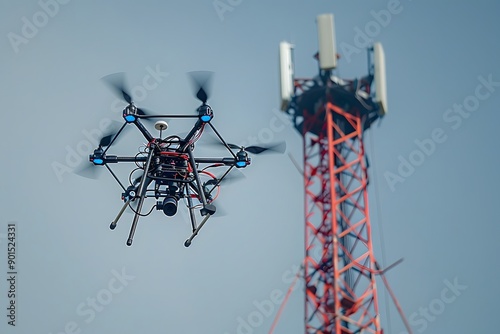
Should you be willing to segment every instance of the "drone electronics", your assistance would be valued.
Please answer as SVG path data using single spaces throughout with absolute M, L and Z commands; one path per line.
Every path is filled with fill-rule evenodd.
M 89 157 L 92 168 L 105 166 L 123 190 L 122 197 L 124 204 L 110 226 L 113 231 L 118 221 L 128 206 L 135 213 L 127 242 L 128 247 L 132 245 L 139 217 L 151 214 L 154 208 L 168 216 L 176 215 L 180 201 L 184 201 L 189 211 L 192 233 L 184 244 L 187 248 L 210 217 L 215 214 L 217 207 L 213 204 L 219 193 L 221 181 L 229 179 L 228 174 L 235 168 L 244 168 L 252 163 L 248 153 L 257 154 L 265 152 L 284 152 L 284 143 L 265 147 L 256 146 L 242 147 L 226 142 L 211 122 L 214 116 L 213 110 L 207 103 L 209 95 L 208 88 L 212 74 L 211 72 L 191 72 L 196 98 L 202 102 L 194 114 L 164 115 L 156 115 L 135 106 L 125 84 L 123 73 L 114 74 L 104 78 L 105 82 L 127 103 L 122 115 L 125 122 L 116 132 L 102 136 L 98 146 Z M 148 142 L 135 156 L 120 156 L 107 154 L 109 149 L 120 135 L 126 126 L 131 124 L 135 125 Z M 229 157 L 196 157 L 194 153 L 195 143 L 199 140 L 207 126 L 212 130 L 218 143 L 227 149 Z M 173 134 L 163 137 L 164 132 L 168 129 L 167 119 L 192 118 L 196 122 L 187 135 L 181 136 Z M 125 186 L 109 166 L 118 163 L 134 163 L 135 167 L 129 175 L 129 185 Z M 150 121 L 159 118 L 154 127 L 159 133 L 158 137 L 153 136 L 144 125 L 142 121 Z M 143 206 L 147 198 L 154 198 L 155 203 L 148 212 L 142 214 Z M 210 171 L 216 168 L 224 168 L 222 176 L 218 177 Z M 202 219 L 198 225 L 196 217 L 197 208 Z

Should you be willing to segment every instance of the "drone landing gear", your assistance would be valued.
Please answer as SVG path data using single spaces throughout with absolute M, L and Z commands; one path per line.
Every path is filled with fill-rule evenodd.
M 140 196 L 138 200 L 137 210 L 136 210 L 133 221 L 130 231 L 128 240 L 127 241 L 127 246 L 131 246 L 133 241 L 133 236 L 134 236 L 137 224 L 143 204 L 145 199 L 147 188 L 150 183 L 153 180 L 145 174 L 143 178 L 142 176 L 139 186 L 138 193 Z M 148 171 L 151 165 L 153 154 L 154 149 L 150 149 L 148 155 L 144 170 Z
M 210 215 L 205 216 L 201 223 L 200 222 L 200 226 L 194 230 L 191 236 L 185 241 L 184 245 L 185 247 L 189 247 L 191 244 L 192 240 L 193 240 L 204 225 L 208 219 L 212 215 L 208 214 Z
M 184 245 L 185 247 L 189 247 L 191 245 L 192 241 L 196 236 L 204 225 L 208 220 L 215 212 L 216 211 L 216 207 L 215 206 L 211 204 L 207 204 L 202 210 L 201 208 L 201 214 L 205 216 L 198 227 L 196 227 L 196 224 L 195 217 L 192 211 L 190 211 L 191 221 L 192 226 L 193 230 L 192 235 L 185 241 Z
M 196 225 L 196 221 L 193 210 L 190 208 L 190 215 L 193 232 L 189 239 L 186 240 L 184 244 L 185 247 L 190 247 L 191 243 L 194 238 L 199 232 L 210 216 L 214 214 L 217 208 L 212 204 L 208 204 L 198 172 L 194 167 L 193 172 L 195 179 L 199 192 L 200 197 L 203 204 L 203 207 L 200 212 L 204 217 L 202 221 L 198 227 Z M 187 151 L 190 162 L 192 166 L 196 166 L 195 158 L 190 147 L 188 147 Z M 188 199 L 189 207 L 192 208 L 192 202 L 189 196 L 189 189 L 187 189 L 188 195 Z
M 113 230 L 116 228 L 116 225 L 118 221 L 121 217 L 127 207 L 132 200 L 132 198 L 129 198 L 124 204 L 116 217 L 112 222 L 110 225 L 110 229 Z

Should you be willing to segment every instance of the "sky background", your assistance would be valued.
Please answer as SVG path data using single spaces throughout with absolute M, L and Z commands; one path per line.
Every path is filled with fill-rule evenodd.
M 132 248 L 125 245 L 133 215 L 125 213 L 114 232 L 108 226 L 121 206 L 121 189 L 107 172 L 97 181 L 73 174 L 74 163 L 90 154 L 88 133 L 95 133 L 101 121 L 120 120 L 120 103 L 100 79 L 114 72 L 127 72 L 129 85 L 140 93 L 145 77 L 156 70 L 157 82 L 150 80 L 146 96 L 135 96 L 138 105 L 160 113 L 189 113 L 197 107 L 186 72 L 197 70 L 215 71 L 213 93 L 209 101 L 215 112 L 213 123 L 229 142 L 252 144 L 286 140 L 287 152 L 301 162 L 302 139 L 279 115 L 278 45 L 283 39 L 294 44 L 296 77 L 314 77 L 318 68 L 313 56 L 317 50 L 316 15 L 324 13 L 335 14 L 337 45 L 341 57 L 336 74 L 346 79 L 367 75 L 366 47 L 358 35 L 370 26 L 373 41 L 382 42 L 386 57 L 389 112 L 382 123 L 367 132 L 367 151 L 371 164 L 369 194 L 376 257 L 386 266 L 403 257 L 404 262 L 386 274 L 415 333 L 495 332 L 497 315 L 500 223 L 496 213 L 500 178 L 498 174 L 498 135 L 500 92 L 499 4 L 495 1 L 352 1 L 253 1 L 221 0 L 111 2 L 75 1 L 4 1 L 0 2 L 0 87 L 4 119 L 0 123 L 3 199 L 0 204 L 0 257 L 1 333 L 215 333 L 268 333 L 279 305 L 273 304 L 263 313 L 257 305 L 268 305 L 272 294 L 285 293 L 304 255 L 303 179 L 287 155 L 256 156 L 244 173 L 247 178 L 223 187 L 217 203 L 228 215 L 210 219 L 189 249 L 182 245 L 191 232 L 185 211 L 168 220 L 160 211 L 140 220 Z M 7 224 L 17 223 L 17 271 L 16 328 L 7 325 Z M 286 306 L 275 333 L 304 333 L 304 295 L 300 283 Z M 387 182 L 388 172 L 397 176 L 402 160 L 419 155 L 416 142 L 431 138 L 434 130 L 443 133 L 432 152 L 395 184 Z M 378 286 L 381 321 L 386 334 L 402 334 L 406 330 L 380 281 Z M 138 131 L 131 129 L 114 150 L 119 154 L 134 155 L 143 141 Z M 179 134 L 188 131 L 191 124 L 173 120 L 168 131 Z M 465 117 L 448 109 L 469 102 Z M 199 145 L 196 150 L 202 156 L 222 153 Z M 394 11 L 386 21 L 377 21 L 378 12 Z M 213 4 L 226 5 L 226 11 L 217 11 Z M 360 52 L 345 53 L 347 45 Z

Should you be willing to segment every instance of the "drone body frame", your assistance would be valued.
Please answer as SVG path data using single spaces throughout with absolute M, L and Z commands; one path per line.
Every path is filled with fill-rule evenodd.
M 202 103 L 197 109 L 195 114 L 157 115 L 136 107 L 133 102 L 125 83 L 124 73 L 117 73 L 106 76 L 104 80 L 127 104 L 122 113 L 125 123 L 116 132 L 102 137 L 97 148 L 89 156 L 89 161 L 94 164 L 84 167 L 105 166 L 123 190 L 122 197 L 124 204 L 110 226 L 112 231 L 128 206 L 135 213 L 127 242 L 128 247 L 132 245 L 139 217 L 149 215 L 154 209 L 161 210 L 168 216 L 176 215 L 178 201 L 185 198 L 189 212 L 192 232 L 184 244 L 187 248 L 207 221 L 216 211 L 213 201 L 217 198 L 221 181 L 228 179 L 228 174 L 235 168 L 244 168 L 252 162 L 248 153 L 257 154 L 274 151 L 284 153 L 285 143 L 265 147 L 253 146 L 244 147 L 227 143 L 219 133 L 211 122 L 214 116 L 212 108 L 207 104 L 208 94 L 207 90 L 213 73 L 205 71 L 190 72 L 196 98 Z M 145 150 L 133 156 L 125 156 L 107 155 L 108 150 L 121 134 L 125 127 L 131 123 L 139 130 L 146 140 Z M 207 126 L 215 133 L 217 143 L 227 149 L 229 157 L 195 157 L 194 152 L 195 143 L 199 140 Z M 168 128 L 168 124 L 164 119 L 188 118 L 197 119 L 189 133 L 182 137 L 173 134 L 162 139 L 162 132 Z M 137 167 L 129 175 L 129 186 L 125 187 L 109 165 L 118 163 L 135 163 Z M 153 136 L 141 121 L 151 121 L 155 119 L 163 119 L 156 122 L 154 127 L 160 132 L 158 137 Z M 145 198 L 155 197 L 157 202 L 146 215 L 142 213 Z M 207 170 L 216 167 L 227 167 L 224 173 L 219 177 Z M 200 208 L 201 222 L 197 221 L 195 213 L 196 208 Z M 132 175 L 136 170 L 141 170 L 142 174 L 133 180 Z M 201 176 L 208 176 L 209 180 L 203 182 Z M 137 203 L 136 207 L 132 208 L 132 203 Z M 195 199 L 200 204 L 194 204 Z M 218 191 L 213 195 L 214 190 Z
M 213 204 L 212 192 L 219 187 L 221 182 L 234 167 L 243 168 L 250 164 L 251 160 L 243 147 L 235 154 L 216 129 L 211 123 L 213 112 L 210 106 L 204 100 L 202 105 L 197 110 L 197 115 L 147 115 L 139 109 L 131 102 L 123 111 L 123 115 L 125 122 L 116 134 L 103 138 L 97 149 L 89 157 L 89 161 L 96 165 L 105 166 L 123 189 L 122 198 L 124 204 L 116 217 L 111 224 L 109 228 L 114 229 L 122 214 L 133 202 L 137 203 L 132 224 L 127 242 L 128 247 L 132 245 L 139 217 L 145 215 L 141 212 L 146 198 L 151 197 L 156 198 L 157 202 L 153 207 L 164 212 L 168 217 L 176 214 L 178 201 L 186 198 L 191 222 L 192 234 L 184 243 L 187 248 L 193 239 L 216 210 Z M 108 155 L 107 151 L 128 124 L 134 124 L 147 141 L 146 149 L 141 155 L 131 156 L 124 156 Z M 162 130 L 167 129 L 166 121 L 157 122 L 156 127 L 160 132 L 160 137 L 154 137 L 143 124 L 140 120 L 150 120 L 156 118 L 164 119 L 185 118 L 195 118 L 196 122 L 190 132 L 183 138 L 176 135 L 161 138 Z M 226 147 L 231 156 L 218 158 L 199 158 L 194 156 L 194 146 L 208 124 L 222 145 Z M 108 165 L 122 162 L 135 163 L 142 171 L 142 175 L 125 187 Z M 228 167 L 223 175 L 219 178 L 205 169 L 223 166 Z M 196 207 L 201 207 L 200 213 L 203 218 L 199 225 L 196 219 L 195 212 Z M 210 181 L 202 182 L 200 174 L 209 175 Z M 193 198 L 201 203 L 197 206 L 193 205 Z M 209 165 L 201 170 L 200 165 Z

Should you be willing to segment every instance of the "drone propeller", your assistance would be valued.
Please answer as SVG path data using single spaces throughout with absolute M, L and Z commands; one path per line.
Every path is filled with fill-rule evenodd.
M 130 105 L 133 105 L 133 101 L 129 90 L 126 83 L 125 73 L 121 72 L 111 74 L 104 77 L 102 79 L 115 93 L 119 98 L 121 98 Z M 150 116 L 154 114 L 145 109 L 136 107 L 137 115 Z M 153 121 L 153 119 L 143 119 L 146 121 Z
M 95 179 L 99 178 L 100 172 L 101 171 L 88 161 L 85 158 L 83 162 L 79 164 L 79 166 L 75 168 L 73 172 L 78 175 L 87 178 L 91 179 Z
M 240 146 L 233 144 L 228 144 L 228 146 L 232 149 L 237 149 L 245 151 L 251 153 L 256 154 L 260 154 L 265 152 L 269 153 L 273 152 L 278 153 L 284 153 L 286 149 L 286 143 L 284 142 L 280 142 L 278 143 L 272 144 L 268 146 L 247 146 L 249 147 Z
M 124 100 L 129 104 L 133 103 L 132 102 L 132 98 L 130 94 L 128 93 L 129 89 L 126 87 L 126 83 L 125 74 L 122 72 L 118 72 L 120 73 L 116 73 L 108 75 L 102 78 L 102 79 L 118 96 Z
M 265 152 L 268 153 L 285 153 L 286 149 L 286 142 L 282 141 L 277 143 L 272 143 L 266 146 L 259 146 L 253 145 L 248 147 L 227 143 L 227 146 L 231 149 L 238 150 L 242 150 L 254 154 L 260 154 Z M 225 147 L 224 143 L 222 143 L 213 133 L 209 132 L 204 136 L 205 143 L 212 146 L 221 146 Z
M 94 164 L 88 161 L 88 157 L 84 158 L 80 165 L 74 169 L 74 173 L 87 178 L 96 179 L 99 177 L 100 171 L 102 169 L 96 167 Z M 121 125 L 118 121 L 114 121 L 110 126 L 110 130 L 105 133 L 99 140 L 99 148 L 103 148 L 108 147 L 111 143 L 113 139 L 117 134 Z
M 215 178 L 211 179 L 206 182 L 205 181 L 205 185 L 209 185 L 213 186 L 217 184 L 226 184 L 235 182 L 244 178 L 245 178 L 245 175 L 237 169 L 234 169 L 226 175 L 220 181 L 220 177 Z
M 212 77 L 213 77 L 213 72 L 207 71 L 195 71 L 193 72 L 189 72 L 191 79 L 192 84 L 195 95 L 203 104 L 206 104 L 210 94 Z
M 112 140 L 116 134 L 116 132 L 115 132 L 102 137 L 100 141 L 99 142 L 99 147 L 105 147 L 109 146 Z
M 110 145 L 113 139 L 118 133 L 122 127 L 123 125 L 119 122 L 115 121 L 111 121 L 113 122 L 109 125 L 108 131 L 105 132 L 102 136 L 99 141 L 99 146 L 102 147 L 106 147 Z

